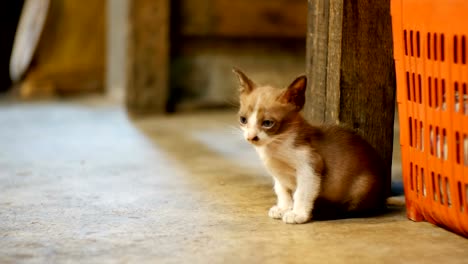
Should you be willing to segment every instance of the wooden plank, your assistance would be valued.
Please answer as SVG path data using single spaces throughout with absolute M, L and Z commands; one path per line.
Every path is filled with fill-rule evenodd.
M 329 4 L 329 0 L 309 0 L 308 3 L 308 25 L 306 59 L 306 64 L 308 79 L 307 102 L 304 108 L 305 117 L 312 121 L 320 123 L 325 121 L 326 102 L 327 60 L 328 54 Z
M 353 127 L 373 145 L 383 158 L 390 173 L 392 159 L 396 85 L 393 53 L 390 8 L 390 0 L 376 1 L 359 0 L 357 1 L 344 1 L 343 10 L 343 23 L 342 30 L 343 34 L 342 45 L 340 87 L 341 94 L 340 107 L 340 119 Z
M 132 0 L 129 4 L 129 32 L 127 42 L 127 68 L 126 103 L 129 111 L 137 114 L 158 113 L 165 113 L 168 94 L 169 38 L 169 0 Z
M 309 20 L 307 54 L 307 70 L 310 81 L 308 97 L 305 110 L 308 118 L 313 121 L 345 124 L 353 128 L 371 144 L 379 153 L 385 162 L 388 174 L 388 185 L 390 189 L 393 142 L 394 109 L 395 105 L 395 81 L 394 64 L 392 54 L 392 43 L 390 5 L 390 0 L 376 1 L 357 0 L 353 1 L 331 1 L 330 5 L 326 6 L 327 0 L 309 0 Z M 328 24 L 327 31 L 325 25 L 316 23 Z M 328 18 L 322 14 L 328 13 Z
M 325 120 L 339 121 L 339 111 L 341 91 L 340 89 L 332 89 L 340 87 L 340 81 L 341 67 L 340 67 L 342 52 L 342 30 L 341 30 L 343 19 L 343 0 L 330 1 L 329 31 L 328 38 L 327 68 L 326 66 L 327 74 L 327 82 L 326 103 Z
M 302 0 L 238 0 L 234 1 L 230 0 L 182 0 L 177 2 L 174 13 L 177 18 L 172 20 L 181 24 L 175 26 L 179 29 L 179 34 L 185 36 L 190 36 L 205 37 L 210 36 L 233 37 L 295 37 L 302 38 L 306 35 L 307 29 L 307 3 Z

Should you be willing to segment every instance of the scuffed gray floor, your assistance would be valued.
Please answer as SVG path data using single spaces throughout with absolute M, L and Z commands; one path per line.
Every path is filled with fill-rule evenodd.
M 181 115 L 131 121 L 121 107 L 83 102 L 18 104 L 2 102 L 0 106 L 0 263 L 288 263 L 465 263 L 468 258 L 468 240 L 427 223 L 415 223 L 406 219 L 404 209 L 397 206 L 384 215 L 372 218 L 314 222 L 304 225 L 292 226 L 267 218 L 267 211 L 275 201 L 270 178 L 264 171 L 252 149 L 243 141 L 235 128 L 236 124 L 234 114 L 230 112 Z

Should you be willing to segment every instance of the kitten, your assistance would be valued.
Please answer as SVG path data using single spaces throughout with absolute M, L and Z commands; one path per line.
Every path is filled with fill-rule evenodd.
M 325 126 L 311 126 L 300 113 L 304 105 L 307 80 L 305 76 L 298 77 L 287 88 L 282 90 L 267 86 L 259 86 L 238 69 L 233 69 L 240 82 L 240 99 L 239 120 L 245 139 L 253 145 L 268 171 L 274 179 L 274 190 L 277 196 L 277 204 L 269 210 L 269 217 L 282 220 L 286 223 L 297 224 L 308 222 L 313 215 L 313 219 L 344 217 L 357 214 L 373 212 L 384 208 L 386 199 L 385 178 L 382 162 L 375 150 L 366 142 L 352 131 L 337 125 Z

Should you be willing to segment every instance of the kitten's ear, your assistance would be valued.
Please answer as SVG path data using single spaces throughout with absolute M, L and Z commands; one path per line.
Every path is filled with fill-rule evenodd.
M 239 90 L 242 93 L 247 92 L 245 93 L 250 93 L 254 88 L 255 90 L 256 85 L 253 81 L 248 78 L 243 72 L 236 68 L 233 68 L 232 71 L 237 75 L 239 82 L 240 87 Z
M 305 103 L 305 94 L 307 83 L 307 77 L 304 75 L 301 76 L 297 77 L 279 97 L 278 100 L 282 103 L 291 104 L 295 107 L 296 111 L 301 111 Z

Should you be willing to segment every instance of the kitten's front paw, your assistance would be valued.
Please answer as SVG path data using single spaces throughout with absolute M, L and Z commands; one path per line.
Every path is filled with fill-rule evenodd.
M 269 217 L 270 217 L 274 219 L 281 219 L 285 213 L 289 211 L 291 209 L 284 209 L 279 207 L 275 205 L 276 206 L 271 207 L 269 211 Z
M 292 211 L 288 211 L 290 212 L 286 212 L 282 218 L 283 222 L 290 224 L 300 224 L 308 222 L 311 218 L 311 215 L 306 213 L 299 213 Z

